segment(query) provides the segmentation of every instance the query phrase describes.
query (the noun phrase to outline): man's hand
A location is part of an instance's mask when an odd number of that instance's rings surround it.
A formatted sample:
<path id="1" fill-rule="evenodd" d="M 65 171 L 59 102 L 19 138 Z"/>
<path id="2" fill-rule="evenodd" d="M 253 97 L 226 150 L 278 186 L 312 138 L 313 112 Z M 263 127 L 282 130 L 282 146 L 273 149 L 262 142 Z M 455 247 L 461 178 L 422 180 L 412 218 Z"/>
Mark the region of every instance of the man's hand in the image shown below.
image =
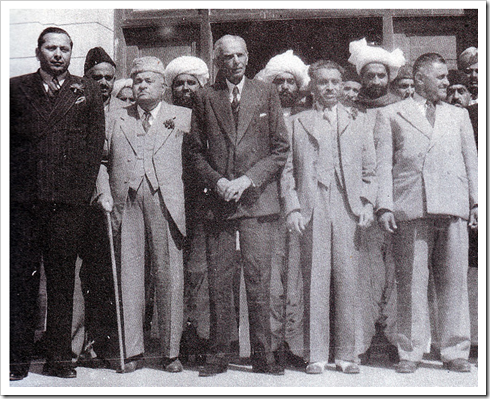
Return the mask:
<path id="1" fill-rule="evenodd" d="M 394 215 L 391 211 L 385 211 L 385 212 L 381 214 L 378 218 L 378 222 L 381 228 L 385 231 L 390 233 L 394 233 L 397 228 Z"/>
<path id="2" fill-rule="evenodd" d="M 252 185 L 252 181 L 245 175 L 240 177 L 229 182 L 229 184 L 225 191 L 224 195 L 224 199 L 227 201 L 233 200 L 238 203 L 243 193 L 246 189 Z"/>
<path id="3" fill-rule="evenodd" d="M 373 223 L 374 219 L 373 205 L 371 203 L 367 202 L 366 202 L 363 207 L 360 213 L 359 219 L 358 226 L 362 228 L 366 228 L 370 226 Z"/>
<path id="4" fill-rule="evenodd" d="M 98 197 L 97 202 L 100 207 L 106 212 L 112 212 L 113 206 L 113 199 L 111 195 L 104 193 Z"/>
<path id="5" fill-rule="evenodd" d="M 287 217 L 286 224 L 287 222 L 288 231 L 297 233 L 301 235 L 305 229 L 304 219 L 300 212 L 298 211 L 292 211 Z"/>
<path id="6" fill-rule="evenodd" d="M 478 207 L 476 206 L 470 210 L 469 227 L 473 230 L 477 230 L 478 228 Z"/>
<path id="7" fill-rule="evenodd" d="M 226 177 L 225 179 L 224 177 L 219 179 L 216 185 L 217 191 L 219 196 L 225 199 L 225 192 L 228 187 L 230 183 L 230 182 Z"/>

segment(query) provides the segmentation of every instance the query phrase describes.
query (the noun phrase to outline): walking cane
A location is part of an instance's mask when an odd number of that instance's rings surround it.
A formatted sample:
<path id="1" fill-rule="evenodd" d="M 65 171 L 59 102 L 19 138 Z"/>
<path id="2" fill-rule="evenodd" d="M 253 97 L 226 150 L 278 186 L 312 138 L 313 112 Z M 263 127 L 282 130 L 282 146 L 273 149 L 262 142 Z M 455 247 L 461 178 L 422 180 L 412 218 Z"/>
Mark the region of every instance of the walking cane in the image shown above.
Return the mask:
<path id="1" fill-rule="evenodd" d="M 122 325 L 120 308 L 119 289 L 116 264 L 113 235 L 111 219 L 110 212 L 106 212 L 109 239 L 113 278 L 115 297 L 116 312 L 118 332 L 119 347 L 120 357 L 120 370 L 116 371 L 120 373 L 124 373 L 125 369 L 124 356 L 124 352 L 122 330 Z"/>

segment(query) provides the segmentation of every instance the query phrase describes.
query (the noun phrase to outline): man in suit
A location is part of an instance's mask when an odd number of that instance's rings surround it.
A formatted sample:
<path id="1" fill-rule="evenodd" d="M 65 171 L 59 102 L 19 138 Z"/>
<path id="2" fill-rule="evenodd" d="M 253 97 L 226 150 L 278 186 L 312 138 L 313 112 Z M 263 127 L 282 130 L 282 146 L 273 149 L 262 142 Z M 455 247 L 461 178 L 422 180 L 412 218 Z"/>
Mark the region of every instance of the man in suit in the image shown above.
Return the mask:
<path id="1" fill-rule="evenodd" d="M 164 371 L 180 373 L 183 369 L 178 358 L 183 319 L 183 274 L 182 251 L 183 239 L 186 233 L 184 206 L 184 190 L 182 178 L 182 145 L 183 135 L 190 131 L 190 110 L 163 102 L 164 80 L 164 66 L 157 57 L 144 57 L 134 59 L 131 72 L 136 103 L 111 115 L 106 134 L 106 149 L 97 182 L 99 203 L 105 211 L 112 212 L 112 220 L 116 246 L 116 255 L 121 271 L 121 293 L 123 309 L 126 373 L 143 367 L 144 341 L 143 327 L 145 314 L 145 288 L 154 286 Z M 145 283 L 145 274 L 149 275 L 151 281 Z M 145 257 L 147 246 L 150 259 Z M 145 270 L 146 263 L 150 266 L 151 270 Z"/>
<path id="2" fill-rule="evenodd" d="M 278 187 L 279 174 L 286 160 L 289 147 L 287 135 L 277 90 L 271 85 L 247 79 L 244 75 L 248 61 L 248 55 L 245 41 L 237 36 L 226 35 L 215 43 L 214 54 L 215 62 L 223 79 L 198 93 L 193 114 L 192 131 L 187 145 L 192 166 L 206 185 L 207 196 L 204 208 L 211 314 L 210 354 L 199 374 L 204 377 L 227 371 L 230 348 L 230 324 L 233 272 L 237 230 L 239 232 L 249 313 L 251 352 L 253 371 L 279 375 L 284 373 L 284 369 L 276 365 L 271 348 L 270 303 L 271 255 L 273 251 L 273 235 L 277 228 L 277 221 L 280 210 Z"/>
<path id="3" fill-rule="evenodd" d="M 300 235 L 301 263 L 303 270 L 305 313 L 304 322 L 304 351 L 308 364 L 306 372 L 310 374 L 322 374 L 329 357 L 329 343 L 330 283 L 333 278 L 335 317 L 335 362 L 338 370 L 350 374 L 359 373 L 358 360 L 356 349 L 356 331 L 360 314 L 360 298 L 358 289 L 359 269 L 359 228 L 368 227 L 373 221 L 373 208 L 376 196 L 374 143 L 370 132 L 365 129 L 365 114 L 352 112 L 338 102 L 342 94 L 342 80 L 343 68 L 334 62 L 320 60 L 311 65 L 309 71 L 315 108 L 297 114 L 290 119 L 292 151 L 285 166 L 281 182 L 288 229 Z"/>
<path id="4" fill-rule="evenodd" d="M 467 287 L 468 251 L 468 237 L 467 226 L 476 229 L 478 225 L 477 184 L 477 153 L 468 111 L 442 102 L 446 98 L 448 84 L 446 62 L 439 54 L 428 53 L 419 57 L 414 64 L 413 71 L 416 91 L 414 97 L 389 106 L 379 112 L 375 129 L 377 148 L 379 186 L 378 199 L 378 220 L 383 229 L 393 235 L 393 246 L 398 290 L 397 303 L 397 343 L 400 360 L 395 371 L 402 373 L 414 373 L 429 339 L 427 294 L 429 269 L 432 269 L 437 297 L 439 324 L 439 339 L 444 366 L 450 370 L 461 372 L 471 371 L 468 361 L 470 346 L 469 312 Z"/>
<path id="5" fill-rule="evenodd" d="M 11 199 L 10 326 L 10 380 L 18 380 L 27 376 L 34 337 L 34 321 L 39 282 L 39 267 L 42 258 L 46 275 L 48 300 L 46 342 L 46 361 L 43 372 L 48 375 L 66 378 L 76 377 L 76 369 L 72 366 L 71 337 L 75 267 L 84 218 L 93 191 L 104 140 L 104 116 L 101 96 L 97 85 L 91 80 L 71 75 L 68 71 L 73 43 L 67 32 L 59 28 L 48 27 L 39 35 L 36 53 L 41 66 L 37 72 L 12 78 L 10 83 L 11 187 Z"/>

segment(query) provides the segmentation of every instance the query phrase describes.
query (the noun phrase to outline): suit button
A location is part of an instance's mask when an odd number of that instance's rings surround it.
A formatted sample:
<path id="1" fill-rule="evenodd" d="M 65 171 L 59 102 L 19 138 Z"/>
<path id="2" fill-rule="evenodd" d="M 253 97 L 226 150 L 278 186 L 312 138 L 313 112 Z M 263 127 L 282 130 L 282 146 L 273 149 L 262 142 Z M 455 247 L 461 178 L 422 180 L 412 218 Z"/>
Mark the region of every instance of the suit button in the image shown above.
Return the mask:
<path id="1" fill-rule="evenodd" d="M 131 159 L 128 159 L 127 162 L 131 162 Z"/>

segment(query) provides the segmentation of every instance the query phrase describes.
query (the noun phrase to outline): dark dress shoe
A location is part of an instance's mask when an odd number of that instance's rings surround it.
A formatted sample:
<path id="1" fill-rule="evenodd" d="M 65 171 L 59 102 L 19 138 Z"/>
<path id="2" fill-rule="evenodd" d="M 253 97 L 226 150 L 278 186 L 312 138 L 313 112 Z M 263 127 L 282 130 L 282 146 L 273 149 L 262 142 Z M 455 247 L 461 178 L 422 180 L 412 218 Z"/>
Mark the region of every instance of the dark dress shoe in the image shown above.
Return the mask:
<path id="1" fill-rule="evenodd" d="M 207 377 L 216 375 L 221 373 L 225 373 L 229 367 L 225 364 L 221 364 L 207 363 L 199 370 L 199 377 Z"/>
<path id="2" fill-rule="evenodd" d="M 285 374 L 285 370 L 283 366 L 279 364 L 275 363 L 271 363 L 269 364 L 260 365 L 260 366 L 256 365 L 252 366 L 252 371 L 255 373 L 260 373 L 274 375 L 283 375 Z"/>
<path id="3" fill-rule="evenodd" d="M 19 381 L 25 378 L 28 374 L 28 370 L 21 368 L 12 368 L 11 366 L 9 380 L 12 381 Z"/>
<path id="4" fill-rule="evenodd" d="M 183 367 L 181 362 L 180 362 L 179 358 L 175 357 L 177 358 L 164 358 L 162 364 L 165 371 L 173 373 L 181 372 L 183 371 Z"/>
<path id="5" fill-rule="evenodd" d="M 43 370 L 43 374 L 48 376 L 52 376 L 60 378 L 76 378 L 77 374 L 76 370 L 74 366 L 70 364 L 58 364 L 48 362 L 44 364 Z"/>
<path id="6" fill-rule="evenodd" d="M 460 358 L 459 359 L 455 359 L 447 362 L 444 362 L 443 364 L 445 368 L 451 371 L 460 372 L 470 372 L 471 370 L 471 365 L 468 360 Z"/>
<path id="7" fill-rule="evenodd" d="M 117 370 L 118 373 L 131 373 L 144 367 L 144 360 L 143 358 L 139 358 L 137 359 L 131 360 L 127 360 L 125 361 L 124 370 L 121 370 L 119 367 Z"/>
<path id="8" fill-rule="evenodd" d="M 417 363 L 411 361 L 405 360 L 401 360 L 395 367 L 396 372 L 399 373 L 407 373 L 405 374 L 414 373 L 418 367 Z"/>
<path id="9" fill-rule="evenodd" d="M 306 368 L 308 364 L 303 358 L 294 354 L 290 351 L 286 351 L 285 353 L 286 357 L 286 361 L 287 365 L 291 366 L 297 369 L 303 370 L 303 372 Z"/>

